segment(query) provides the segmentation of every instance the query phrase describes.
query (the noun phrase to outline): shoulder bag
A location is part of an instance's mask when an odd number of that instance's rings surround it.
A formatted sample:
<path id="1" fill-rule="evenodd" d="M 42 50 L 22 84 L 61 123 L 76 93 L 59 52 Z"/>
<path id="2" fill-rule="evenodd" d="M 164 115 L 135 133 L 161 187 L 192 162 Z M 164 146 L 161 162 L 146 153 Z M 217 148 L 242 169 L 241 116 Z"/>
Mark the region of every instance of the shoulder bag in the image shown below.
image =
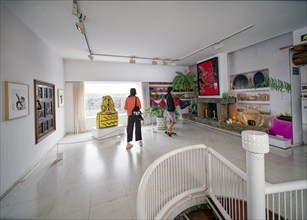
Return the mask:
<path id="1" fill-rule="evenodd" d="M 137 98 L 136 96 L 135 99 L 135 105 L 132 111 L 132 113 L 135 119 L 140 120 L 144 120 L 141 114 L 142 114 L 138 106 L 136 106 Z"/>

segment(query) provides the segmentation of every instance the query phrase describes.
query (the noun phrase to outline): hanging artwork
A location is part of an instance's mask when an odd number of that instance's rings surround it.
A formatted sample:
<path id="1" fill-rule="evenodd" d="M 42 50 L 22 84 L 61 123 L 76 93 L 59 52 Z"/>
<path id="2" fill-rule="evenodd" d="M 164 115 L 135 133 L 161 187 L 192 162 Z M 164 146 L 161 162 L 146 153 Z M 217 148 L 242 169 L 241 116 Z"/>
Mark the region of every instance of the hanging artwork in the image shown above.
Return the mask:
<path id="1" fill-rule="evenodd" d="M 201 96 L 210 96 L 219 95 L 219 75 L 218 62 L 218 58 L 216 57 L 209 60 L 204 61 L 197 64 L 198 82 L 198 95 Z"/>
<path id="2" fill-rule="evenodd" d="M 29 115 L 29 86 L 25 84 L 11 82 L 5 81 L 5 120 L 9 120 Z"/>
<path id="3" fill-rule="evenodd" d="M 62 89 L 58 89 L 58 98 L 57 96 L 58 100 L 58 106 L 59 108 L 64 106 L 64 90 Z"/>
<path id="4" fill-rule="evenodd" d="M 55 86 L 52 84 L 35 80 L 34 81 L 34 88 L 35 93 L 34 95 L 35 111 L 35 115 L 36 137 L 36 143 L 40 142 L 40 141 L 52 132 L 56 130 L 55 109 Z"/>

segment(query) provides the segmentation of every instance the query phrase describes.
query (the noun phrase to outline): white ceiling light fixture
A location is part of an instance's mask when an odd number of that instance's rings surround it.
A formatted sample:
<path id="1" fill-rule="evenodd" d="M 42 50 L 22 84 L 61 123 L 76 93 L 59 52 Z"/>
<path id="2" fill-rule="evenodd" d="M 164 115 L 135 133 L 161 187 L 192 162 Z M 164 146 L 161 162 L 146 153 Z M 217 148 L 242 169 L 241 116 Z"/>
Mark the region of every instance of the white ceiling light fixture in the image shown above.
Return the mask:
<path id="1" fill-rule="evenodd" d="M 76 27 L 83 35 L 85 32 L 85 30 L 84 25 L 82 21 L 78 21 L 80 22 L 75 22 Z"/>
<path id="2" fill-rule="evenodd" d="M 224 46 L 223 42 L 218 42 L 214 47 L 215 50 L 217 50 L 223 47 Z"/>
<path id="3" fill-rule="evenodd" d="M 92 54 L 90 53 L 88 56 L 90 60 L 93 60 L 94 58 Z"/>
<path id="4" fill-rule="evenodd" d="M 170 64 L 170 65 L 175 66 L 176 66 L 176 60 L 172 60 Z"/>
<path id="5" fill-rule="evenodd" d="M 131 59 L 129 61 L 130 64 L 135 64 L 136 62 L 133 58 L 132 56 Z"/>

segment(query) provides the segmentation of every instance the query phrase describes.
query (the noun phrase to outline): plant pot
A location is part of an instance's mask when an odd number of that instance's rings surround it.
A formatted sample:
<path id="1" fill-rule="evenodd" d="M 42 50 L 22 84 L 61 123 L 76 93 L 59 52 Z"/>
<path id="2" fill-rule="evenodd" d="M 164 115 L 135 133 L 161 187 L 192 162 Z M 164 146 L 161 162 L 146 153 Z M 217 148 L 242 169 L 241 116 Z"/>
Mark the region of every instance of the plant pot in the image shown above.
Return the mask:
<path id="1" fill-rule="evenodd" d="M 156 117 L 157 127 L 158 130 L 162 130 L 166 129 L 166 121 L 164 117 Z"/>

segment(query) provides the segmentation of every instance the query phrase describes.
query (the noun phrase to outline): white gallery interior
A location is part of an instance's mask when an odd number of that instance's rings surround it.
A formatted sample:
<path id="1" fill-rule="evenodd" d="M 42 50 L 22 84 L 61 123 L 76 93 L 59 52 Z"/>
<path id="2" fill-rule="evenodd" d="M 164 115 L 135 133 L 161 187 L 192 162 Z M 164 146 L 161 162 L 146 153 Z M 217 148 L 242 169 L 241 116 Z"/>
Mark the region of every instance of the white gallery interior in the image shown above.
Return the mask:
<path id="1" fill-rule="evenodd" d="M 221 91 L 229 91 L 229 77 L 234 74 L 269 68 L 270 76 L 297 86 L 292 90 L 300 93 L 301 85 L 307 85 L 307 65 L 299 65 L 300 74 L 296 76 L 292 74 L 291 48 L 280 49 L 295 44 L 295 37 L 297 33 L 306 33 L 307 27 L 306 18 L 303 24 L 289 31 L 284 32 L 251 45 L 245 45 L 236 50 L 224 52 L 217 50 L 213 53 L 196 57 L 194 62 L 187 63 L 180 65 L 154 65 L 143 63 L 130 64 L 127 60 L 123 62 L 106 61 L 97 59 L 91 60 L 87 57 L 87 47 L 83 46 L 82 56 L 86 59 L 63 57 L 44 39 L 35 32 L 22 20 L 11 11 L 17 5 L 1 2 L 1 44 L 0 48 L 1 52 L 1 76 L 1 106 L 0 110 L 1 118 L 1 158 L 0 195 L 3 200 L 14 187 L 20 185 L 20 181 L 37 170 L 40 172 L 44 170 L 40 165 L 49 166 L 56 155 L 56 147 L 58 143 L 64 140 L 74 141 L 74 103 L 73 84 L 78 81 L 89 82 L 95 81 L 110 82 L 131 82 L 137 84 L 144 109 L 150 105 L 145 102 L 145 93 L 142 89 L 143 83 L 150 82 L 172 82 L 177 72 L 190 71 L 196 73 L 196 62 L 219 56 L 220 80 Z M 137 178 L 128 180 L 130 184 L 137 184 L 146 168 L 155 158 L 173 149 L 194 144 L 198 141 L 205 141 L 209 146 L 211 142 L 223 155 L 229 153 L 226 148 L 227 141 L 220 142 L 209 137 L 200 138 L 203 126 L 189 122 L 181 121 L 177 127 L 179 135 L 189 134 L 185 138 L 177 140 L 168 140 L 165 135 L 161 138 L 154 136 L 150 131 L 150 124 L 144 126 L 144 149 L 146 149 L 146 137 L 150 142 L 151 152 L 141 159 L 143 160 L 142 169 L 137 170 Z M 35 118 L 34 79 L 56 85 L 54 90 L 63 89 L 65 96 L 65 107 L 55 107 L 56 121 L 56 130 L 36 144 L 35 134 Z M 299 163 L 300 169 L 296 174 L 296 169 L 287 168 L 289 172 L 289 179 L 306 179 L 307 155 L 306 149 L 307 129 L 306 112 L 302 111 L 302 103 L 294 108 L 291 94 L 287 94 L 284 98 L 279 92 L 271 91 L 271 115 L 277 115 L 282 112 L 288 112 L 299 115 L 301 129 L 294 135 L 300 142 L 299 146 L 292 146 L 296 156 L 300 152 L 299 162 L 293 158 L 292 163 Z M 24 117 L 9 120 L 5 120 L 5 104 L 4 85 L 5 81 L 27 84 L 29 88 L 29 114 Z M 238 135 L 216 131 L 213 137 L 231 138 L 231 148 L 241 142 Z M 235 150 L 242 159 L 230 153 L 230 159 L 243 170 L 245 165 L 245 154 L 239 150 Z M 57 214 L 48 212 L 34 217 L 53 218 L 59 218 L 69 214 L 59 210 Z M 82 213 L 78 218 L 101 218 L 108 215 L 99 213 L 98 207 L 91 215 Z M 124 158 L 126 139 L 123 135 L 120 144 L 114 145 L 116 150 L 121 151 L 120 156 Z M 135 201 L 136 185 L 132 186 L 128 184 L 133 195 L 126 200 L 118 202 L 125 209 L 125 202 Z M 271 176 L 271 182 L 281 182 L 288 178 L 282 178 L 282 170 L 278 169 L 278 176 Z M 88 143 L 83 145 L 76 145 L 76 155 L 83 154 L 82 146 L 89 150 L 92 146 Z M 86 130 L 90 131 L 95 125 L 95 118 L 87 118 L 86 123 Z M 274 155 L 270 154 L 269 165 L 284 166 L 283 161 L 274 160 Z M 9 215 L 13 208 L 5 209 L 6 204 L 1 203 L 1 213 Z M 64 151 L 64 162 L 66 155 L 73 155 L 73 146 L 68 146 Z M 103 145 L 108 147 L 113 146 L 114 139 L 107 139 L 102 141 Z M 89 134 L 85 132 L 84 136 L 76 135 L 75 140 L 86 140 Z M 76 36 L 80 37 L 80 42 L 84 43 L 84 39 L 71 23 Z M 123 115 L 119 119 L 120 123 L 126 125 L 127 116 Z M 59 27 L 56 34 L 60 36 L 66 32 Z M 135 218 L 135 213 L 131 213 L 127 210 L 129 219 Z M 131 153 L 141 153 L 135 147 Z M 206 127 L 204 132 L 215 132 Z M 87 1 L 81 1 L 80 6 L 85 5 Z M 153 146 L 158 146 L 155 154 Z M 270 170 L 272 166 L 265 171 L 272 174 Z M 222 98 L 222 92 L 216 98 Z M 190 134 L 188 128 L 196 134 Z M 110 151 L 105 149 L 106 154 L 110 153 Z M 187 54 L 187 48 L 182 54 Z M 174 26 L 169 28 L 183 28 Z M 114 183 L 110 177 L 110 184 Z M 16 218 L 23 217 L 16 214 Z M 113 153 L 113 158 L 118 154 Z M 133 157 L 140 159 L 137 155 Z M 189 7 L 186 1 L 185 6 Z M 306 11 L 302 18 L 306 16 Z M 120 196 L 122 192 L 117 192 Z"/>

